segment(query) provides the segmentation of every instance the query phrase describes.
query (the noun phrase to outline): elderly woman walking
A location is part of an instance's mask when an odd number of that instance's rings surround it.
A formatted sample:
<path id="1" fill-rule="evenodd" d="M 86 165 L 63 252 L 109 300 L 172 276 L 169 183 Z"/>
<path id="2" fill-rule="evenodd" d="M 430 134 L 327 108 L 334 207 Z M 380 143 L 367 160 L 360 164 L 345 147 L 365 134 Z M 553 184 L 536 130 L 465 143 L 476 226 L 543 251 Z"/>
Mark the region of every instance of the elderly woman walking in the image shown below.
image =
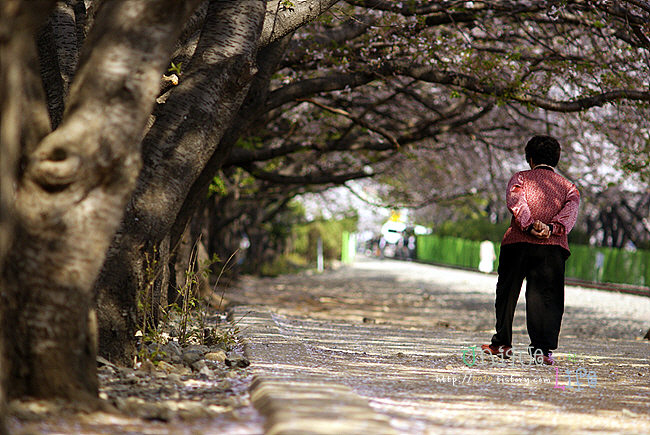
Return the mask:
<path id="1" fill-rule="evenodd" d="M 500 252 L 496 293 L 496 332 L 493 336 L 490 344 L 482 345 L 482 350 L 487 353 L 507 358 L 512 354 L 512 326 L 515 309 L 524 277 L 527 281 L 526 292 L 526 311 L 527 327 L 530 340 L 529 353 L 536 357 L 537 362 L 549 365 L 554 364 L 551 351 L 557 348 L 564 307 L 564 283 L 565 263 L 570 254 L 567 236 L 576 222 L 579 204 L 579 192 L 574 184 L 555 172 L 560 156 L 561 149 L 557 140 L 549 136 L 538 135 L 531 138 L 525 148 L 525 157 L 531 169 L 514 174 L 507 185 L 506 204 L 512 215 L 511 223 L 503 238 Z"/>

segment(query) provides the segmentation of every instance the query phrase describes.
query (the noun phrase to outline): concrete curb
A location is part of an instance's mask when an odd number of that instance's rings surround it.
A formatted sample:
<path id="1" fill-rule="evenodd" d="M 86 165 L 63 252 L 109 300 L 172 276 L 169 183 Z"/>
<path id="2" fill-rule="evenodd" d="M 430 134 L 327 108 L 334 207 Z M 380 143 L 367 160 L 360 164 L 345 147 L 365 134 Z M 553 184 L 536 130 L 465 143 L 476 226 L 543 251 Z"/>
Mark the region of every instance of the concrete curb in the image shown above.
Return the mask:
<path id="1" fill-rule="evenodd" d="M 391 426 L 388 418 L 375 412 L 369 405 L 366 399 L 360 396 L 347 386 L 334 381 L 331 375 L 301 369 L 300 364 L 305 358 L 310 359 L 309 352 L 302 344 L 284 334 L 270 311 L 258 306 L 236 306 L 231 311 L 231 316 L 238 325 L 246 356 L 250 360 L 254 378 L 250 389 L 251 399 L 254 406 L 265 418 L 265 433 L 269 435 L 311 434 L 316 435 L 351 433 L 372 433 L 389 435 L 398 433 Z"/>

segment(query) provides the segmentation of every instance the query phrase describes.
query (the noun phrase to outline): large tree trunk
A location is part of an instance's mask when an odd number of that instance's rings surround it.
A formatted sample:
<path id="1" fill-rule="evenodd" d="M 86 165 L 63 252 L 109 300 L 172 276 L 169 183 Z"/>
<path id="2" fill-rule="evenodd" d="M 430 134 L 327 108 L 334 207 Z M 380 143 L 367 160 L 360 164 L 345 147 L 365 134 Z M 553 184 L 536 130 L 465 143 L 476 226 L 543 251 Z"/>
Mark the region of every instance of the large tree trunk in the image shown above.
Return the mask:
<path id="1" fill-rule="evenodd" d="M 143 142 L 144 165 L 135 191 L 117 235 L 112 244 L 97 285 L 99 316 L 100 354 L 117 362 L 128 364 L 134 355 L 134 336 L 137 326 L 136 301 L 144 286 L 142 258 L 156 248 L 163 239 L 171 236 L 170 253 L 174 248 L 173 234 L 182 234 L 182 230 L 172 231 L 173 226 L 183 225 L 182 209 L 190 217 L 197 208 L 192 196 L 207 186 L 204 179 L 206 165 L 214 174 L 230 150 L 219 145 L 248 92 L 251 79 L 255 73 L 255 57 L 258 46 L 265 46 L 285 36 L 320 15 L 339 0 L 304 0 L 297 2 L 294 9 L 282 7 L 281 0 L 266 2 L 259 0 L 212 0 L 209 6 L 196 48 L 178 86 L 171 91 Z M 167 267 L 167 261 L 160 261 L 161 267 Z"/>
<path id="2" fill-rule="evenodd" d="M 179 32 L 177 23 L 183 21 L 196 3 L 171 0 L 106 0 L 100 10 L 79 61 L 80 65 L 59 127 L 41 140 L 25 141 L 24 157 L 26 166 L 18 181 L 14 204 L 16 217 L 15 238 L 3 269 L 3 321 L 2 330 L 7 348 L 7 390 L 12 397 L 29 396 L 39 397 L 92 398 L 97 394 L 96 363 L 96 340 L 93 304 L 93 285 L 112 237 L 119 224 L 127 200 L 134 187 L 140 164 L 139 142 L 159 88 L 160 78 Z M 30 81 L 32 117 L 48 119 L 41 88 Z M 23 53 L 31 54 L 27 71 L 38 71 L 35 45 L 32 38 Z M 41 130 L 31 127 L 26 132 L 37 139 Z"/>
<path id="3" fill-rule="evenodd" d="M 269 90 L 271 76 L 275 73 L 291 38 L 290 34 L 277 41 L 271 43 L 259 52 L 256 60 L 258 71 L 252 82 L 247 95 L 234 120 L 221 139 L 216 149 L 191 187 L 177 215 L 171 230 L 172 245 L 175 245 L 191 219 L 196 220 L 197 210 L 209 210 L 206 218 L 208 230 L 208 237 L 206 241 L 209 256 L 216 254 L 222 262 L 218 267 L 225 267 L 225 263 L 239 248 L 240 235 L 238 229 L 229 225 L 239 217 L 233 214 L 228 205 L 238 201 L 238 195 L 234 196 L 230 195 L 220 199 L 212 198 L 208 199 L 206 192 L 214 177 L 226 160 L 239 137 L 246 132 L 259 117 L 262 112 L 259 108 L 264 106 Z M 210 243 L 216 241 L 220 237 L 224 237 L 220 240 L 225 243 L 218 247 Z M 232 268 L 234 264 L 229 264 L 228 269 Z M 233 239 L 238 240 L 232 244 Z"/>
<path id="4" fill-rule="evenodd" d="M 210 256 L 215 255 L 224 262 L 226 261 L 239 249 L 243 230 L 239 217 L 240 210 L 232 206 L 236 201 L 233 197 L 229 195 L 211 203 L 208 208 L 211 210 L 208 215 L 207 230 L 208 235 L 207 246 L 207 251 Z M 243 253 L 239 252 L 232 260 L 236 263 Z M 234 265 L 228 265 L 230 269 Z M 223 262 L 220 266 L 224 266 Z"/>
<path id="5" fill-rule="evenodd" d="M 31 40 L 42 20 L 17 0 L 7 0 L 0 4 L 0 85 L 0 272 L 4 268 L 5 261 L 14 239 L 15 217 L 14 199 L 21 145 L 21 140 L 26 144 L 47 131 L 47 118 L 36 122 L 35 135 L 31 136 L 23 134 L 26 124 L 25 117 L 30 113 L 28 83 L 32 77 L 24 73 L 30 58 L 23 56 L 25 51 L 30 52 Z M 8 434 L 5 422 L 6 407 L 5 402 L 5 394 L 8 377 L 8 361 L 6 357 L 4 333 L 7 332 L 4 309 L 8 299 L 7 284 L 0 273 L 0 435 Z M 35 2 L 31 5 L 46 14 L 54 5 L 54 0 Z"/>
<path id="6" fill-rule="evenodd" d="M 259 0 L 234 1 L 211 1 L 196 50 L 186 73 L 182 74 L 180 84 L 172 91 L 143 142 L 144 165 L 133 196 L 128 206 L 121 226 L 109 252 L 97 284 L 99 316 L 100 353 L 113 361 L 124 364 L 130 364 L 135 353 L 134 340 L 137 324 L 136 299 L 146 286 L 143 271 L 145 254 L 150 255 L 163 239 L 168 236 L 189 189 L 205 166 L 246 95 L 250 80 L 254 73 L 254 60 L 265 11 L 265 3 Z M 169 262 L 162 259 L 157 264 L 164 268 Z"/>

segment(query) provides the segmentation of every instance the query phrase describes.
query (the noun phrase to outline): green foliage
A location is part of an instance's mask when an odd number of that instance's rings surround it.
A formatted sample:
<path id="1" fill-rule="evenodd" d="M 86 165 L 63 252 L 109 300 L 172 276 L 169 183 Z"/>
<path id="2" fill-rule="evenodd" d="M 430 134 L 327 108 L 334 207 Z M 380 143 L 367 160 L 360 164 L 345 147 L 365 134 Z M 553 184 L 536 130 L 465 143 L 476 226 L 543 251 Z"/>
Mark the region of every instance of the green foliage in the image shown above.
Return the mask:
<path id="1" fill-rule="evenodd" d="M 625 144 L 625 147 L 619 150 L 620 167 L 628 174 L 638 174 L 641 180 L 646 182 L 650 181 L 650 137 L 646 133 L 645 137 L 640 140 L 635 141 L 631 141 Z M 648 110 L 648 104 L 640 104 L 638 107 L 639 112 L 642 113 L 641 111 Z"/>
<path id="2" fill-rule="evenodd" d="M 225 184 L 222 178 L 216 175 L 212 180 L 212 181 L 208 189 L 208 197 L 215 195 L 215 194 L 222 197 L 227 195 L 228 192 Z"/>
<path id="3" fill-rule="evenodd" d="M 341 236 L 344 231 L 352 232 L 356 230 L 358 219 L 356 211 L 349 211 L 341 217 L 332 219 L 326 219 L 321 216 L 312 221 L 306 222 L 304 205 L 297 201 L 292 201 L 287 205 L 286 209 L 276 215 L 272 222 L 265 224 L 269 237 L 268 246 L 272 248 L 275 254 L 270 260 L 266 258 L 266 262 L 261 265 L 258 272 L 265 276 L 277 276 L 284 273 L 291 273 L 296 272 L 316 262 L 318 238 L 323 241 L 323 254 L 326 261 L 340 258 L 341 252 Z"/>
<path id="4" fill-rule="evenodd" d="M 196 254 L 193 253 L 185 273 L 185 282 L 183 286 L 177 289 L 181 303 L 173 303 L 161 310 L 162 314 L 160 321 L 156 325 L 146 317 L 137 335 L 141 336 L 142 345 L 139 350 L 137 356 L 138 361 L 150 360 L 155 364 L 165 359 L 166 353 L 160 349 L 169 339 L 169 335 L 163 332 L 173 326 L 179 328 L 178 341 L 180 345 L 195 343 L 211 346 L 218 346 L 227 350 L 231 349 L 236 345 L 239 328 L 236 323 L 226 328 L 216 327 L 208 327 L 208 306 L 198 295 L 199 278 L 203 276 L 207 279 L 214 264 L 220 262 L 219 258 L 215 255 L 211 258 L 202 262 L 198 268 Z M 155 266 L 157 262 L 149 260 L 147 255 L 145 273 L 152 284 L 156 277 Z M 138 306 L 142 309 L 147 309 L 150 305 L 138 299 Z M 232 257 L 223 265 L 219 278 L 230 261 Z"/>
<path id="5" fill-rule="evenodd" d="M 260 270 L 260 275 L 268 277 L 276 277 L 283 274 L 296 273 L 302 269 L 304 269 L 307 264 L 303 256 L 293 254 L 287 255 L 279 255 L 270 262 L 263 264 Z"/>
<path id="6" fill-rule="evenodd" d="M 295 226 L 293 230 L 295 235 L 293 244 L 294 252 L 299 255 L 303 256 L 310 262 L 316 261 L 316 256 L 318 239 L 321 238 L 323 242 L 323 253 L 324 259 L 329 260 L 340 258 L 341 252 L 341 236 L 344 231 L 352 232 L 356 231 L 358 220 L 356 211 L 343 218 L 326 220 L 322 217 L 311 222 Z"/>
<path id="7" fill-rule="evenodd" d="M 173 62 L 171 62 L 171 66 L 168 68 L 168 72 L 171 72 L 176 74 L 180 76 L 181 74 L 182 62 L 180 62 L 177 64 L 176 64 Z"/>
<path id="8" fill-rule="evenodd" d="M 436 226 L 433 231 L 440 236 L 454 237 L 476 241 L 489 240 L 495 242 L 500 242 L 510 222 L 494 223 L 485 218 L 474 218 L 460 221 L 448 221 Z"/>
<path id="9" fill-rule="evenodd" d="M 237 141 L 235 146 L 241 148 L 249 150 L 253 150 L 257 149 L 262 148 L 264 144 L 262 138 L 255 136 L 250 136 L 246 137 L 240 137 Z"/>
<path id="10" fill-rule="evenodd" d="M 162 330 L 174 319 L 178 320 L 180 329 L 178 342 L 182 345 L 193 342 L 204 344 L 209 340 L 218 342 L 224 340 L 216 336 L 214 331 L 206 335 L 207 306 L 199 297 L 198 287 L 201 277 L 208 278 L 213 265 L 221 260 L 215 255 L 210 259 L 203 261 L 199 266 L 194 248 L 185 275 L 185 283 L 177 290 L 180 303 L 173 303 L 166 307 L 154 306 L 153 292 L 155 281 L 161 269 L 157 269 L 158 259 L 157 250 L 154 246 L 153 255 L 145 254 L 145 275 L 147 282 L 145 289 L 138 294 L 137 303 L 140 321 L 140 332 L 144 343 L 159 343 L 163 342 Z M 149 359 L 153 361 L 159 360 L 157 352 L 151 352 L 143 347 L 138 356 L 140 360 Z M 154 314 L 157 309 L 161 314 L 160 321 L 156 323 Z"/>
<path id="11" fill-rule="evenodd" d="M 606 282 L 648 286 L 650 282 L 650 251 L 639 250 L 632 252 L 614 248 L 606 248 L 581 245 L 572 245 L 571 254 L 566 264 L 566 276 L 583 280 L 597 282 Z M 453 237 L 442 237 L 438 235 L 426 235 L 417 237 L 417 256 L 419 260 L 464 267 L 474 269 L 478 267 L 480 256 L 480 242 Z M 497 242 L 495 249 L 497 256 L 501 246 Z M 602 258 L 599 266 L 598 256 Z M 498 259 L 494 266 L 498 266 Z"/>
<path id="12" fill-rule="evenodd" d="M 157 344 L 155 350 L 151 351 L 147 346 L 142 346 L 138 352 L 137 357 L 139 361 L 149 360 L 156 364 L 167 356 L 165 352 L 160 349 L 160 337 L 153 337 L 153 338 L 149 335 L 143 337 L 145 342 L 153 342 Z"/>
<path id="13" fill-rule="evenodd" d="M 285 10 L 294 11 L 295 5 L 292 0 L 281 0 L 280 5 L 282 10 Z"/>
<path id="14" fill-rule="evenodd" d="M 471 218 L 459 221 L 447 221 L 434 226 L 434 232 L 441 237 L 454 237 L 474 241 L 478 241 L 489 240 L 496 243 L 500 242 L 506 230 L 510 224 L 509 221 L 498 223 L 492 223 L 486 218 L 478 217 L 476 218 Z M 568 236 L 570 244 L 589 244 L 589 235 L 584 231 L 574 228 Z"/>
<path id="15" fill-rule="evenodd" d="M 255 178 L 242 168 L 236 168 L 233 174 L 229 176 L 229 180 L 231 184 L 235 185 L 241 195 L 249 195 L 257 193 L 258 186 Z"/>
<path id="16" fill-rule="evenodd" d="M 468 268 L 477 269 L 480 261 L 480 242 L 454 237 L 448 237 L 437 235 L 425 235 L 417 237 L 417 258 L 422 261 L 459 266 Z"/>

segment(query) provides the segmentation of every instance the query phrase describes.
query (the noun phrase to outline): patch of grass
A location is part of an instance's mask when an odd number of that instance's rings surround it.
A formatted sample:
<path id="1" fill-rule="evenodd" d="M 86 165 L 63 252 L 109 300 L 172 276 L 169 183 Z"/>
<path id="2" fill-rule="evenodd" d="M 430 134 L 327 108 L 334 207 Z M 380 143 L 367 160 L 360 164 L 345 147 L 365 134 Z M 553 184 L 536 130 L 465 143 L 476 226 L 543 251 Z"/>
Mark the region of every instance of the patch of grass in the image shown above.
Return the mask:
<path id="1" fill-rule="evenodd" d="M 296 273 L 308 267 L 308 260 L 301 256 L 296 254 L 291 254 L 289 255 L 284 255 L 276 257 L 273 261 L 263 264 L 260 270 L 260 275 L 268 277 L 275 277 L 289 273 Z"/>
<path id="2" fill-rule="evenodd" d="M 137 357 L 138 361 L 150 360 L 155 363 L 165 358 L 165 352 L 159 349 L 175 336 L 179 345 L 184 346 L 191 344 L 197 344 L 220 347 L 229 351 L 237 345 L 236 339 L 239 329 L 236 324 L 225 328 L 218 325 L 219 320 L 215 320 L 213 325 L 208 325 L 214 321 L 209 320 L 210 312 L 210 307 L 206 300 L 202 299 L 199 294 L 199 286 L 202 278 L 208 279 L 212 266 L 221 260 L 215 257 L 199 263 L 196 246 L 198 239 L 191 253 L 187 268 L 184 272 L 185 278 L 183 285 L 177 288 L 178 296 L 178 301 L 171 304 L 166 307 L 159 307 L 161 313 L 160 320 L 156 325 L 153 314 L 154 302 L 151 296 L 157 275 L 157 257 L 155 249 L 153 256 L 145 255 L 145 277 L 147 281 L 146 287 L 138 296 L 138 307 L 141 314 L 140 329 L 137 334 L 140 338 L 141 344 Z M 214 288 L 216 288 L 221 277 L 235 255 L 234 253 L 223 266 L 216 281 Z M 221 296 L 226 292 L 225 287 Z"/>

